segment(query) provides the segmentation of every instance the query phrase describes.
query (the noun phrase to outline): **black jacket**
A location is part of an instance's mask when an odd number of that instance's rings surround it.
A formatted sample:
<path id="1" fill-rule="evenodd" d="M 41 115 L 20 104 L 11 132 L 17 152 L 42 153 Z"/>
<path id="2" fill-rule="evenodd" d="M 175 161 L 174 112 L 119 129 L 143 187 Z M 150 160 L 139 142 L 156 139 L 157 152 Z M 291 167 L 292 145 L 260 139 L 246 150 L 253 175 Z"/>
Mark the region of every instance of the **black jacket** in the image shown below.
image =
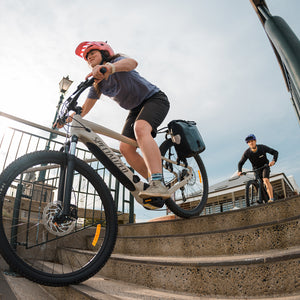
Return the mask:
<path id="1" fill-rule="evenodd" d="M 257 150 L 258 151 L 254 152 L 249 148 L 245 151 L 241 159 L 238 164 L 238 171 L 240 172 L 242 171 L 242 167 L 246 161 L 248 159 L 249 159 L 252 165 L 253 169 L 256 169 L 261 167 L 266 164 L 269 164 L 269 159 L 268 161 L 266 153 L 273 155 L 273 159 L 276 163 L 278 156 L 278 151 L 275 150 L 267 146 L 263 145 L 257 145 Z"/>

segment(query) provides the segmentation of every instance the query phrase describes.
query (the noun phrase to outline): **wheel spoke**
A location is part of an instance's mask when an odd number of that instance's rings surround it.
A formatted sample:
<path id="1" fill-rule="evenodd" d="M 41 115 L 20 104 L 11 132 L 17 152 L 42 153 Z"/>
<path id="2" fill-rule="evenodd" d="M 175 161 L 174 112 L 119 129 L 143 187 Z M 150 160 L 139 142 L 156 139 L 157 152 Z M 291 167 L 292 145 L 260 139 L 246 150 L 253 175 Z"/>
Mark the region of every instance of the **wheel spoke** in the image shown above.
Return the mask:
<path id="1" fill-rule="evenodd" d="M 175 149 L 171 140 L 167 140 L 160 147 L 162 155 L 173 162 L 168 161 L 163 164 L 163 175 L 166 186 L 170 189 L 175 190 L 171 198 L 166 201 L 166 204 L 172 212 L 181 217 L 187 218 L 192 216 L 199 215 L 204 208 L 207 199 L 208 189 L 208 182 L 206 172 L 201 158 L 197 155 L 186 159 L 186 164 L 177 164 L 177 154 Z M 177 187 L 183 184 L 177 191 L 176 188 Z"/>
<path id="2" fill-rule="evenodd" d="M 0 178 L 0 183 L 4 187 L 0 197 L 0 228 L 1 252 L 10 265 L 21 274 L 28 278 L 44 284 L 55 285 L 64 285 L 82 281 L 94 274 L 96 270 L 101 268 L 109 257 L 113 249 L 117 233 L 117 218 L 110 192 L 103 181 L 92 168 L 82 161 L 76 160 L 70 207 L 70 214 L 61 220 L 56 218 L 63 210 L 64 205 L 62 197 L 62 181 L 59 176 L 64 176 L 65 164 L 65 154 L 58 152 L 48 152 L 44 151 L 30 154 L 19 159 L 6 169 Z M 98 228 L 103 228 L 102 232 L 98 234 L 97 243 L 93 247 L 92 242 Z M 41 179 L 38 173 L 41 167 L 45 170 Z M 35 174 L 28 175 L 29 171 L 35 170 Z M 96 226 L 101 223 L 101 227 Z M 74 248 L 77 252 L 75 256 Z"/>

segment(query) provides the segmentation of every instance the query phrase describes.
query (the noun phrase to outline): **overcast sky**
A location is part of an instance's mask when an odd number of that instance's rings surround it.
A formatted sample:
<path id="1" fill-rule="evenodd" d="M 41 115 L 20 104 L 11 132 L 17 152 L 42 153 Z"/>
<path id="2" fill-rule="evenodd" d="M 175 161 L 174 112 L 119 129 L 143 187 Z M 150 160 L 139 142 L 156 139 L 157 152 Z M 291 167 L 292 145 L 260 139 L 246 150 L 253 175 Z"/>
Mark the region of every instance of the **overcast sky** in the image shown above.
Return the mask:
<path id="1" fill-rule="evenodd" d="M 265 144 L 279 151 L 278 163 L 271 169 L 272 173 L 283 172 L 288 176 L 293 175 L 300 186 L 300 128 L 276 58 L 255 12 L 249 0 L 194 0 L 110 1 L 90 0 L 40 1 L 0 0 L 0 28 L 1 44 L 0 51 L 1 97 L 0 110 L 46 126 L 51 126 L 59 98 L 58 84 L 62 77 L 68 75 L 74 82 L 69 91 L 73 91 L 89 71 L 86 62 L 73 54 L 79 42 L 90 40 L 107 40 L 116 52 L 124 53 L 136 59 L 139 63 L 137 70 L 143 76 L 161 88 L 168 96 L 171 103 L 171 109 L 163 125 L 174 119 L 188 119 L 196 121 L 207 147 L 202 157 L 207 169 L 210 184 L 227 179 L 236 171 L 238 161 L 247 146 L 243 140 L 250 132 L 256 135 L 259 143 Z M 127 112 L 105 97 L 86 118 L 118 131 L 122 128 Z M 267 3 L 272 14 L 282 16 L 298 36 L 300 36 L 300 0 L 272 0 Z M 246 162 L 245 167 L 250 169 L 250 164 Z M 0 119 L 2 130 L 4 121 Z"/>

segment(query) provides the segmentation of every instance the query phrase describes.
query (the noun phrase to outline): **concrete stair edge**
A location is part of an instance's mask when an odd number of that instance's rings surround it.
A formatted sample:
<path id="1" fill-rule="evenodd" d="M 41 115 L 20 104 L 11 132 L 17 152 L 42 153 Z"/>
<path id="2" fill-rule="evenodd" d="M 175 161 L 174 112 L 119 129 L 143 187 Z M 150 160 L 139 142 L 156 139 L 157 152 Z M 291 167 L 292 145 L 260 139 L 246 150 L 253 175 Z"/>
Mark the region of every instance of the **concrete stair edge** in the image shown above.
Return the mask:
<path id="1" fill-rule="evenodd" d="M 202 297 L 203 296 L 214 295 L 220 297 L 228 296 L 241 298 L 245 297 L 280 296 L 285 296 L 297 293 L 300 294 L 300 281 L 299 270 L 300 252 L 298 247 L 297 251 L 284 254 L 279 254 L 268 257 L 241 257 L 235 259 L 228 257 L 224 260 L 222 257 L 218 262 L 210 261 L 204 261 L 203 257 L 201 262 L 193 261 L 186 258 L 184 262 L 164 261 L 165 257 L 155 261 L 152 257 L 148 258 L 119 257 L 113 256 L 99 273 L 101 276 L 105 276 L 117 280 L 123 280 L 131 283 L 142 284 L 148 287 L 157 288 L 179 292 L 189 292 Z M 118 272 L 122 268 L 122 273 Z"/>
<path id="2" fill-rule="evenodd" d="M 117 237 L 125 237 L 154 236 L 180 234 L 190 234 L 199 232 L 199 233 L 209 227 L 214 227 L 211 231 L 223 230 L 228 229 L 238 228 L 281 220 L 300 215 L 300 207 L 298 203 L 300 196 L 296 196 L 290 198 L 276 201 L 273 203 L 254 206 L 237 210 L 196 217 L 188 219 L 176 219 L 164 221 L 150 222 L 120 225 Z"/>
<path id="3" fill-rule="evenodd" d="M 151 250 L 151 255 L 156 256 L 177 256 L 218 255 L 254 253 L 259 251 L 263 251 L 269 249 L 277 249 L 286 248 L 290 246 L 296 246 L 300 240 L 300 216 L 296 216 L 285 220 L 271 222 L 260 225 L 254 225 L 242 228 L 239 228 L 210 232 L 182 235 L 184 234 L 162 236 L 124 237 L 118 237 L 114 252 L 134 255 L 147 255 Z M 90 239 L 87 237 L 87 245 L 91 244 Z"/>
<path id="4" fill-rule="evenodd" d="M 265 251 L 248 254 L 234 255 L 203 256 L 192 257 L 180 256 L 169 257 L 165 256 L 157 256 L 135 255 L 117 254 L 113 253 L 109 260 L 123 261 L 135 263 L 143 263 L 167 265 L 178 266 L 188 266 L 195 265 L 199 267 L 202 266 L 218 266 L 223 265 L 227 266 L 234 265 L 250 265 L 256 264 L 278 262 L 276 261 L 295 259 L 300 259 L 300 245 L 295 246 L 286 249 L 279 249 L 265 250 Z M 85 250 L 65 249 L 61 251 L 67 252 L 70 251 L 72 255 L 85 255 Z"/>
<path id="5" fill-rule="evenodd" d="M 154 300 L 195 300 L 200 298 L 194 294 L 175 292 L 160 289 L 150 288 L 140 285 L 119 280 L 112 279 L 98 275 L 93 277 L 86 281 L 78 285 L 72 285 L 67 288 L 71 294 L 77 293 L 81 300 L 87 299 L 94 300 L 129 300 L 133 299 Z M 238 299 L 267 300 L 275 299 L 278 300 L 297 300 L 300 294 L 296 294 L 282 297 L 250 297 L 240 298 Z M 234 299 L 231 297 L 222 297 L 218 296 L 217 298 L 213 296 L 201 296 L 201 299 L 206 300 L 225 300 Z M 54 288 L 45 287 L 51 292 Z M 61 291 L 61 295 L 65 295 L 65 293 Z M 78 299 L 75 295 L 75 297 L 71 299 Z M 60 299 L 68 299 L 66 298 L 57 298 Z M 63 289 L 62 287 L 57 289 Z"/>
<path id="6" fill-rule="evenodd" d="M 154 257 L 119 255 L 113 254 L 105 266 L 99 271 L 98 275 L 114 279 L 145 286 L 151 288 L 183 293 L 191 293 L 200 296 L 216 295 L 220 297 L 225 295 L 232 296 L 243 296 L 243 293 L 247 293 L 247 296 L 276 296 L 289 295 L 292 293 L 300 292 L 300 276 L 296 277 L 299 272 L 300 252 L 300 245 L 283 250 L 269 250 L 259 254 L 212 257 L 199 257 L 195 258 L 181 257 Z M 85 255 L 82 250 L 78 250 L 77 255 Z M 76 255 L 73 249 L 72 256 Z M 253 285 L 257 288 L 253 290 Z"/>
<path id="7" fill-rule="evenodd" d="M 188 293 L 175 293 L 170 291 L 159 289 L 148 288 L 142 285 L 127 282 L 120 280 L 116 280 L 98 275 L 76 286 L 70 286 L 70 288 L 80 291 L 83 294 L 92 294 L 92 299 L 101 299 L 106 300 L 105 295 L 111 297 L 106 299 L 123 299 L 129 300 L 133 299 L 154 300 L 193 300 L 199 299 L 199 296 Z M 207 300 L 219 300 L 240 299 L 263 300 L 300 300 L 300 292 L 292 295 L 276 296 L 267 297 L 267 295 L 260 297 L 251 297 L 247 296 L 236 298 L 237 297 L 213 296 L 215 295 L 207 296 L 202 295 L 200 299 Z"/>
<path id="8" fill-rule="evenodd" d="M 47 292 L 44 288 L 36 283 L 29 280 L 23 277 L 19 276 L 15 276 L 4 274 L 3 276 L 10 287 L 17 300 L 32 300 L 33 298 L 33 294 L 35 299 L 52 300 L 56 300 L 56 298 L 52 295 Z"/>

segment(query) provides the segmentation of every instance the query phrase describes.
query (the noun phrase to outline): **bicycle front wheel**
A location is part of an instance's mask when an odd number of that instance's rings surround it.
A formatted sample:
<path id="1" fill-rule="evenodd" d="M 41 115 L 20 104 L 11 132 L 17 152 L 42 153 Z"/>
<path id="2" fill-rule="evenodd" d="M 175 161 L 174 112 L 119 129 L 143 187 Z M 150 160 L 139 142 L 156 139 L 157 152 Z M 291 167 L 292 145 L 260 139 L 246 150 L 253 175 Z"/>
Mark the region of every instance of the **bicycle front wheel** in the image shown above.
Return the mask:
<path id="1" fill-rule="evenodd" d="M 59 191 L 64 181 L 64 176 L 67 165 L 67 154 L 61 152 L 43 151 L 25 155 L 17 160 L 7 167 L 0 177 L 0 251 L 3 257 L 14 271 L 40 284 L 55 286 L 60 286 L 78 283 L 87 279 L 99 271 L 104 265 L 112 253 L 115 244 L 117 233 L 117 216 L 111 193 L 101 177 L 88 164 L 75 157 L 75 168 L 72 188 L 70 216 L 64 220 L 59 222 L 54 220 L 54 216 L 60 213 L 65 207 Z"/>
<path id="2" fill-rule="evenodd" d="M 201 158 L 198 154 L 197 155 L 187 158 L 187 166 L 184 167 L 167 161 L 163 161 L 163 173 L 165 184 L 169 188 L 183 180 L 185 177 L 190 175 L 190 178 L 186 184 L 175 192 L 172 197 L 166 200 L 167 207 L 176 215 L 183 218 L 188 218 L 200 215 L 204 208 L 205 207 L 208 195 L 208 180 L 206 170 Z M 164 141 L 160 147 L 161 155 L 168 159 L 177 162 L 177 154 L 174 145 L 170 138 L 169 140 Z"/>
<path id="3" fill-rule="evenodd" d="M 246 203 L 247 207 L 251 206 L 257 203 L 261 203 L 261 201 L 259 198 L 259 186 L 256 180 L 251 180 L 247 182 L 246 187 Z"/>

